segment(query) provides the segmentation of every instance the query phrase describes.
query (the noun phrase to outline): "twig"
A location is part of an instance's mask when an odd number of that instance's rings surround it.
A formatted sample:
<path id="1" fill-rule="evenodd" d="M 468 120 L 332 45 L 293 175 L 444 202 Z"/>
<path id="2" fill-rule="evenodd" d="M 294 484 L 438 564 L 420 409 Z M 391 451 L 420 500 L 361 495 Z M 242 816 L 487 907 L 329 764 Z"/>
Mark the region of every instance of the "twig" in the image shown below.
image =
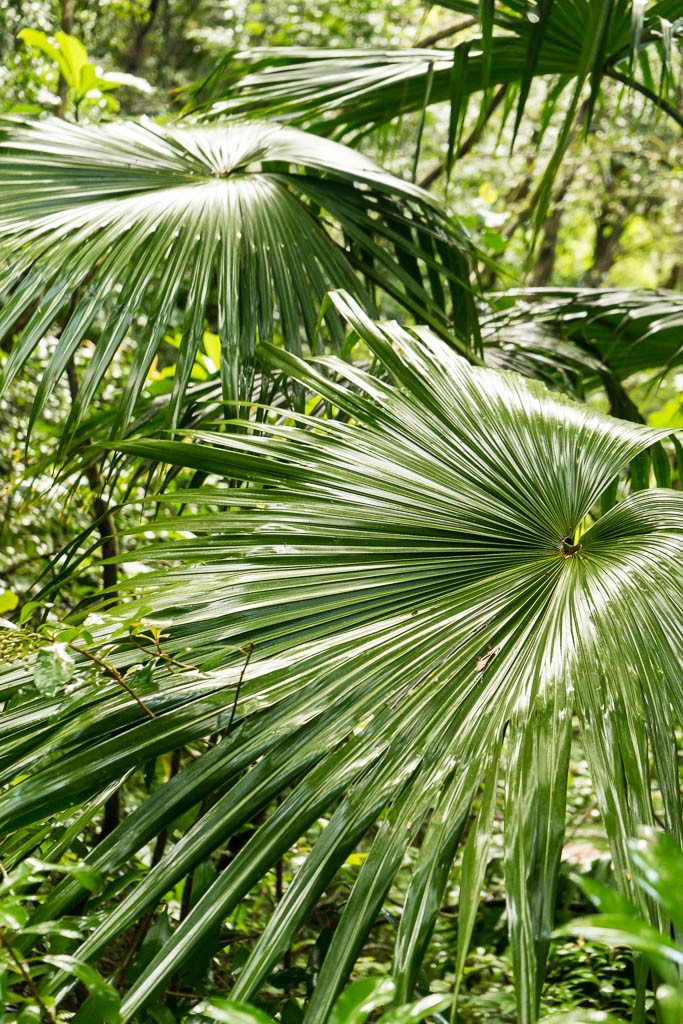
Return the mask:
<path id="1" fill-rule="evenodd" d="M 476 17 L 469 17 L 449 25 L 444 28 L 424 37 L 413 45 L 415 49 L 432 47 L 437 43 L 477 24 L 478 20 Z"/>
<path id="2" fill-rule="evenodd" d="M 241 672 L 238 682 L 229 720 L 224 732 L 224 737 L 230 733 L 236 712 L 240 691 L 250 659 L 255 647 L 254 643 L 250 643 L 243 652 L 246 654 L 246 659 Z"/>
<path id="3" fill-rule="evenodd" d="M 500 106 L 508 88 L 509 83 L 503 83 L 498 89 L 489 103 L 484 115 L 478 122 L 472 131 L 459 148 L 456 154 L 456 159 L 460 159 L 467 155 L 481 137 L 486 126 L 496 109 Z M 446 159 L 442 158 L 435 166 L 419 183 L 420 187 L 427 189 L 441 176 L 446 164 Z"/>
<path id="4" fill-rule="evenodd" d="M 124 688 L 143 709 L 150 718 L 154 719 L 156 716 L 148 706 L 136 693 L 116 668 L 88 650 L 79 646 L 73 642 L 70 642 L 66 645 L 71 649 L 87 658 L 100 667 L 103 671 L 117 682 L 120 686 Z"/>
<path id="5" fill-rule="evenodd" d="M 17 967 L 22 977 L 30 990 L 33 997 L 38 1005 L 51 1022 L 55 1022 L 56 1018 L 52 1012 L 44 1003 L 38 991 L 30 972 L 27 971 L 22 960 L 15 952 L 7 938 L 0 931 L 0 944 L 7 952 Z"/>
<path id="6" fill-rule="evenodd" d="M 182 671 L 197 671 L 196 666 L 182 662 L 170 655 L 162 649 L 159 638 L 145 633 L 138 633 L 129 637 L 129 640 L 132 644 L 137 649 L 146 654 L 150 652 L 139 640 L 146 640 L 152 643 L 157 652 L 158 659 L 169 665 L 173 665 Z M 167 638 L 169 634 L 163 634 L 163 638 Z"/>

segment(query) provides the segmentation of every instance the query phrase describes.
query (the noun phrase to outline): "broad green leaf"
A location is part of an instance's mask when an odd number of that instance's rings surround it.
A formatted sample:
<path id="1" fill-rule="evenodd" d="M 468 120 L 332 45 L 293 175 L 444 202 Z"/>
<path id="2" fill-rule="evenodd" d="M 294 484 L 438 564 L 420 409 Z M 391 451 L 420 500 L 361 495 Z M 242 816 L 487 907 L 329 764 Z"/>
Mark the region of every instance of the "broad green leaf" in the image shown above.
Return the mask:
<path id="1" fill-rule="evenodd" d="M 74 86 L 74 80 L 71 66 L 59 47 L 51 43 L 46 33 L 33 29 L 25 28 L 18 33 L 18 37 L 27 45 L 39 50 L 58 65 L 60 73 L 68 86 Z"/>
<path id="2" fill-rule="evenodd" d="M 95 80 L 94 69 L 89 63 L 86 49 L 76 37 L 59 30 L 55 35 L 56 42 L 64 62 L 69 70 L 68 83 L 74 90 L 76 100 L 80 100 L 94 84 Z M 90 82 L 86 71 L 90 68 L 92 73 Z"/>
<path id="3" fill-rule="evenodd" d="M 19 602 L 19 598 L 13 591 L 3 590 L 0 594 L 0 614 L 4 615 L 6 613 L 14 610 L 17 606 Z"/>
<path id="4" fill-rule="evenodd" d="M 272 1017 L 255 1007 L 235 1001 L 219 997 L 215 997 L 199 1004 L 194 1008 L 193 1013 L 200 1014 L 206 1019 L 218 1021 L 224 1024 L 275 1024 Z"/>
<path id="5" fill-rule="evenodd" d="M 382 1015 L 378 1024 L 411 1024 L 422 1021 L 447 1008 L 451 1002 L 451 997 L 437 994 L 433 994 L 424 997 L 412 1003 L 393 1008 Z"/>
<path id="6" fill-rule="evenodd" d="M 72 1019 L 73 1024 L 90 1024 L 95 1020 L 100 1021 L 104 1024 L 119 1024 L 120 1019 L 118 995 L 114 992 L 113 996 L 105 993 L 97 993 L 89 996 L 79 1007 Z"/>
<path id="7" fill-rule="evenodd" d="M 646 830 L 642 836 L 632 841 L 630 847 L 632 860 L 637 883 L 646 893 L 659 903 L 679 933 L 683 933 L 683 893 L 681 889 L 680 881 L 683 876 L 683 849 L 670 835 Z"/>
<path id="8" fill-rule="evenodd" d="M 667 970 L 667 964 L 680 968 L 683 964 L 683 951 L 664 935 L 645 922 L 635 917 L 618 914 L 603 914 L 596 916 L 581 918 L 559 930 L 558 934 L 571 934 L 580 936 L 587 940 L 603 943 L 612 946 L 626 946 L 644 954 L 656 969 L 673 979 L 677 978 L 677 970 Z"/>
<path id="9" fill-rule="evenodd" d="M 0 927 L 13 931 L 19 931 L 26 925 L 29 915 L 27 908 L 21 901 L 9 898 L 4 898 L 0 904 Z"/>
<path id="10" fill-rule="evenodd" d="M 660 985 L 656 990 L 656 994 L 657 1008 L 662 1020 L 662 1024 L 679 1024 L 683 1017 L 683 993 L 680 988 L 672 985 Z"/>
<path id="11" fill-rule="evenodd" d="M 75 957 L 64 955 L 50 955 L 44 957 L 45 962 L 76 977 L 88 989 L 89 997 L 81 1006 L 73 1019 L 78 1024 L 88 1024 L 94 1019 L 100 1020 L 105 1024 L 120 1024 L 120 997 L 114 988 L 102 978 L 94 968 Z"/>
<path id="12" fill-rule="evenodd" d="M 355 982 L 348 986 L 335 1002 L 329 1017 L 329 1024 L 364 1024 L 371 1012 L 389 1002 L 393 997 L 395 986 L 390 978 L 367 978 Z"/>
<path id="13" fill-rule="evenodd" d="M 41 1024 L 44 1018 L 42 1008 L 34 1004 L 28 1004 L 21 1009 L 17 1017 L 17 1024 Z"/>
<path id="14" fill-rule="evenodd" d="M 599 882 L 589 876 L 582 876 L 576 879 L 581 888 L 598 910 L 604 913 L 625 915 L 637 915 L 637 909 L 633 903 L 612 887 Z"/>

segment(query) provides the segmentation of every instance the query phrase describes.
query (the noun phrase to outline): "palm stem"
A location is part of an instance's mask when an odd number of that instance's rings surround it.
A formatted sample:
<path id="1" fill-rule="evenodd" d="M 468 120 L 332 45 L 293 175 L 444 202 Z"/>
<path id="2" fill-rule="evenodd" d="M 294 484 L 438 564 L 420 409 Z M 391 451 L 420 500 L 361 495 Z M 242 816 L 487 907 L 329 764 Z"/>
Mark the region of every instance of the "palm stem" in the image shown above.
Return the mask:
<path id="1" fill-rule="evenodd" d="M 117 565 L 109 561 L 117 556 L 118 550 L 115 524 L 110 510 L 102 495 L 103 482 L 97 463 L 91 463 L 84 466 L 84 473 L 93 496 L 92 505 L 93 518 L 96 523 L 100 539 L 100 548 L 103 560 L 102 567 L 102 576 L 103 588 L 107 595 L 105 605 L 113 604 L 117 600 L 116 590 L 118 579 Z M 70 359 L 67 368 L 67 380 L 72 404 L 76 401 L 79 389 L 78 378 L 74 360 Z M 91 441 L 85 441 L 85 448 L 91 447 Z"/>
<path id="2" fill-rule="evenodd" d="M 606 76 L 632 89 L 647 98 L 652 104 L 660 109 L 675 121 L 679 126 L 683 128 L 683 113 L 663 98 L 638 81 L 630 78 L 612 67 L 608 67 L 605 72 Z"/>

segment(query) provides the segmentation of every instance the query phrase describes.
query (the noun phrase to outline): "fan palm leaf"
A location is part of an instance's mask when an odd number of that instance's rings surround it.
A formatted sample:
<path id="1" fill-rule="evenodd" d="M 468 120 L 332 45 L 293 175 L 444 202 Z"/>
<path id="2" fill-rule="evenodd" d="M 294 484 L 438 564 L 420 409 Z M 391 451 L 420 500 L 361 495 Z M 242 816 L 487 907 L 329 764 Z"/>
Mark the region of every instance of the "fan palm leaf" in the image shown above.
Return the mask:
<path id="1" fill-rule="evenodd" d="M 354 964 L 409 848 L 414 846 L 411 879 L 396 939 L 393 969 L 398 1001 L 410 999 L 460 841 L 465 847 L 458 958 L 462 970 L 484 870 L 499 771 L 505 778 L 505 873 L 520 1022 L 535 1020 L 553 921 L 554 896 L 563 840 L 572 715 L 577 714 L 621 885 L 628 889 L 628 838 L 654 819 L 649 761 L 652 756 L 668 828 L 681 835 L 674 729 L 681 721 L 683 496 L 669 489 L 628 492 L 601 517 L 599 499 L 630 463 L 665 433 L 597 414 L 510 373 L 470 366 L 428 330 L 374 325 L 350 297 L 337 296 L 337 309 L 374 352 L 389 380 L 327 357 L 312 365 L 271 346 L 263 356 L 342 414 L 338 419 L 298 414 L 230 434 L 196 433 L 193 443 L 132 441 L 123 450 L 247 484 L 244 488 L 209 486 L 185 495 L 197 506 L 188 537 L 158 542 L 134 555 L 162 568 L 145 575 L 126 615 L 147 617 L 166 633 L 165 651 L 198 667 L 183 674 L 159 668 L 154 683 L 131 675 L 154 718 L 112 681 L 69 700 L 38 698 L 8 710 L 0 727 L 0 826 L 5 833 L 32 827 L 48 813 L 78 805 L 150 758 L 214 733 L 224 737 L 158 789 L 89 855 L 89 863 L 111 877 L 180 814 L 210 796 L 206 809 L 168 853 L 120 898 L 100 897 L 95 925 L 75 956 L 94 960 L 180 880 L 259 814 L 263 821 L 132 984 L 123 1001 L 127 1021 L 172 978 L 295 841 L 328 819 L 238 976 L 231 998 L 252 999 L 356 844 L 369 844 L 306 1012 L 306 1024 L 322 1024 Z M 59 884 L 36 917 L 54 917 L 83 898 L 76 879 Z M 26 672 L 18 668 L 0 678 L 5 696 L 15 691 Z M 189 528 L 185 516 L 161 520 L 164 531 Z M 125 647 L 112 657 L 125 667 Z"/>
<path id="2" fill-rule="evenodd" d="M 624 289 L 574 289 L 533 288 L 488 296 L 493 308 L 480 316 L 486 364 L 541 379 L 552 386 L 580 398 L 600 385 L 606 390 L 614 414 L 627 419 L 642 417 L 628 393 L 627 378 L 650 371 L 654 381 L 679 365 L 683 359 L 680 328 L 683 321 L 683 302 L 676 292 L 663 290 L 648 292 Z"/>
<path id="3" fill-rule="evenodd" d="M 525 330 L 530 324 L 547 334 L 548 342 L 565 340 L 577 343 L 602 361 L 621 380 L 647 370 L 665 372 L 679 365 L 683 359 L 681 332 L 683 325 L 683 300 L 680 293 L 663 289 L 649 292 L 632 289 L 607 289 L 532 288 L 488 296 L 493 303 L 501 298 L 506 306 L 510 297 L 515 298 L 515 305 L 500 310 L 485 318 L 485 335 L 500 342 L 511 341 L 518 337 L 522 343 Z"/>
<path id="4" fill-rule="evenodd" d="M 96 343 L 71 414 L 69 430 L 77 425 L 125 338 L 133 338 L 134 353 L 115 428 L 124 429 L 153 362 L 170 330 L 181 334 L 169 419 L 177 423 L 199 343 L 207 323 L 220 336 L 223 397 L 228 403 L 251 397 L 255 343 L 278 334 L 295 353 L 318 342 L 317 320 L 324 294 L 332 287 L 345 287 L 371 307 L 375 287 L 467 348 L 476 332 L 476 320 L 469 291 L 468 244 L 451 219 L 421 190 L 386 173 L 369 160 L 340 145 L 278 125 L 231 123 L 204 128 L 125 123 L 84 126 L 53 119 L 41 123 L 7 123 L 0 147 L 0 185 L 3 191 L 0 255 L 0 339 L 19 331 L 3 370 L 1 385 L 7 388 L 38 344 L 61 317 L 63 326 L 37 393 L 32 415 L 35 421 L 55 383 L 85 339 Z M 341 327 L 331 308 L 327 317 L 333 340 L 341 342 Z"/>
<path id="5" fill-rule="evenodd" d="M 647 5 L 629 0 L 565 0 L 561 3 L 546 0 L 530 15 L 527 0 L 509 0 L 495 5 L 472 0 L 444 0 L 439 5 L 481 19 L 482 38 L 460 42 L 454 49 L 354 50 L 323 51 L 310 48 L 273 48 L 230 55 L 197 93 L 193 102 L 211 110 L 284 117 L 330 135 L 362 132 L 433 103 L 451 102 L 453 123 L 458 121 L 466 98 L 500 84 L 518 89 L 517 126 L 534 77 L 550 77 L 567 85 L 575 81 L 575 98 L 565 119 L 566 131 L 584 83 L 590 79 L 590 109 L 605 77 L 643 93 L 682 126 L 675 90 L 676 74 L 672 55 L 681 41 L 680 6 L 676 0 L 667 0 Z"/>

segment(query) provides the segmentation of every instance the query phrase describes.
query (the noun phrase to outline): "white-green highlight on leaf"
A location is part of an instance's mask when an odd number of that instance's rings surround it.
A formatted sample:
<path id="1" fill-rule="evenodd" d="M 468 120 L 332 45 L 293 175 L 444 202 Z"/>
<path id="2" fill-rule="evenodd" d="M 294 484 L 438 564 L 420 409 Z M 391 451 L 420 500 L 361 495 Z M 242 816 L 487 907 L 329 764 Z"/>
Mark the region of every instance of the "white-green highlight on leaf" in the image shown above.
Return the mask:
<path id="1" fill-rule="evenodd" d="M 40 693 L 52 696 L 58 692 L 72 679 L 75 669 L 74 659 L 66 644 L 60 643 L 54 643 L 39 649 L 36 655 L 33 676 L 34 684 Z"/>
<path id="2" fill-rule="evenodd" d="M 201 338 L 207 328 L 220 336 L 222 393 L 227 404 L 251 398 L 256 341 L 279 339 L 291 352 L 320 348 L 318 320 L 322 299 L 331 288 L 347 288 L 371 309 L 376 288 L 466 349 L 476 337 L 476 317 L 469 289 L 470 245 L 448 215 L 422 190 L 389 174 L 363 156 L 335 142 L 275 124 L 229 122 L 207 127 L 162 127 L 151 122 L 82 125 L 54 119 L 33 123 L 6 119 L 0 135 L 0 297 L 0 338 L 17 334 L 0 383 L 7 388 L 44 337 L 52 331 L 58 339 L 35 398 L 33 421 L 84 340 L 95 344 L 70 417 L 74 428 L 88 407 L 121 345 L 128 341 L 134 352 L 114 429 L 124 428 L 167 333 L 181 332 L 170 405 L 170 422 L 177 423 Z M 332 307 L 325 318 L 333 346 L 341 343 L 344 333 Z"/>
<path id="3" fill-rule="evenodd" d="M 193 435 L 193 442 L 128 442 L 123 450 L 208 473 L 218 482 L 184 496 L 197 505 L 191 535 L 138 548 L 130 555 L 151 565 L 125 614 L 150 616 L 167 634 L 166 649 L 199 670 L 188 674 L 158 670 L 155 690 L 146 695 L 154 720 L 112 685 L 60 711 L 44 695 L 0 722 L 1 828 L 8 832 L 54 809 L 76 805 L 135 764 L 231 725 L 228 735 L 156 792 L 91 854 L 91 865 L 114 873 L 165 825 L 210 792 L 212 806 L 142 880 L 132 884 L 74 955 L 90 963 L 194 868 L 262 810 L 264 820 L 127 991 L 122 1012 L 126 1021 L 168 984 L 202 938 L 223 921 L 279 858 L 323 817 L 328 820 L 246 961 L 229 997 L 252 1001 L 349 855 L 364 837 L 368 847 L 306 1011 L 306 1024 L 326 1023 L 411 845 L 417 846 L 392 968 L 400 1001 L 408 1001 L 448 884 L 450 865 L 461 841 L 466 845 L 464 927 L 469 930 L 485 864 L 492 811 L 504 794 L 504 863 L 520 1022 L 533 1022 L 537 1014 L 564 832 L 567 763 L 574 721 L 579 723 L 622 888 L 637 902 L 626 872 L 629 839 L 654 820 L 651 788 L 658 783 L 668 829 L 680 833 L 681 807 L 676 781 L 675 730 L 683 721 L 680 680 L 683 657 L 683 495 L 670 489 L 639 489 L 600 515 L 601 493 L 665 432 L 606 417 L 516 375 L 470 365 L 427 330 L 372 323 L 350 296 L 339 295 L 335 308 L 378 359 L 377 376 L 329 356 L 308 363 L 276 347 L 264 348 L 264 359 L 339 411 L 339 418 L 297 414 L 232 433 Z M 79 900 L 79 886 L 72 879 L 56 888 L 37 914 L 52 917 Z M 161 527 L 188 531 L 188 518 L 163 517 Z"/>

